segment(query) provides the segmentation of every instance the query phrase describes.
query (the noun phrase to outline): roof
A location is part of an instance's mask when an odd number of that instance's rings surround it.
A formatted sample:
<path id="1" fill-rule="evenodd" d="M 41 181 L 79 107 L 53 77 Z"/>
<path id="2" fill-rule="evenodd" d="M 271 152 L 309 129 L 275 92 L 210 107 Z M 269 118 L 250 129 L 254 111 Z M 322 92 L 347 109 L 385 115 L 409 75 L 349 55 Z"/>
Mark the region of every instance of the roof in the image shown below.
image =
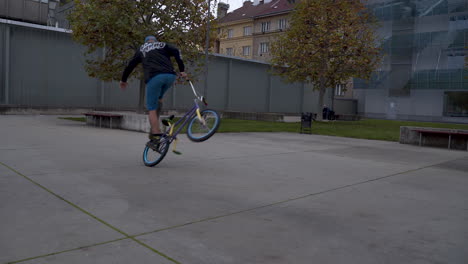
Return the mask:
<path id="1" fill-rule="evenodd" d="M 249 1 L 244 2 L 243 6 L 229 13 L 218 21 L 221 23 L 225 23 L 252 18 L 259 16 L 264 16 L 273 15 L 277 13 L 280 13 L 292 10 L 295 6 L 287 0 L 273 0 L 272 2 L 254 5 Z"/>

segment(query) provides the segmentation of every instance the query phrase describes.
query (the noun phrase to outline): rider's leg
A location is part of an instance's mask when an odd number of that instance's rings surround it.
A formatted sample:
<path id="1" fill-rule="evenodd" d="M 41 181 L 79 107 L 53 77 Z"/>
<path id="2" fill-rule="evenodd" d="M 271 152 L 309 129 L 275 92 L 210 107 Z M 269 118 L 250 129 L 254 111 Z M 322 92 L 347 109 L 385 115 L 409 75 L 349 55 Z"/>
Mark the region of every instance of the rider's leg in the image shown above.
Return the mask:
<path id="1" fill-rule="evenodd" d="M 147 106 L 149 113 L 149 120 L 151 128 L 150 138 L 153 138 L 151 134 L 157 137 L 161 134 L 161 130 L 159 120 L 160 113 L 161 111 L 162 99 L 165 93 L 172 85 L 175 80 L 176 75 L 170 74 L 159 74 L 151 79 L 147 86 Z"/>
<path id="2" fill-rule="evenodd" d="M 154 134 L 161 134 L 160 126 L 159 121 L 158 111 L 156 110 L 150 110 L 149 113 L 149 120 L 151 127 L 151 133 Z"/>
<path id="3" fill-rule="evenodd" d="M 151 79 L 147 84 L 146 91 L 146 106 L 148 110 L 148 116 L 150 125 L 150 139 L 154 139 L 151 135 L 156 134 L 161 134 L 159 123 L 158 108 L 158 103 L 162 88 L 163 84 L 164 84 L 163 79 L 160 75 L 157 75 Z"/>

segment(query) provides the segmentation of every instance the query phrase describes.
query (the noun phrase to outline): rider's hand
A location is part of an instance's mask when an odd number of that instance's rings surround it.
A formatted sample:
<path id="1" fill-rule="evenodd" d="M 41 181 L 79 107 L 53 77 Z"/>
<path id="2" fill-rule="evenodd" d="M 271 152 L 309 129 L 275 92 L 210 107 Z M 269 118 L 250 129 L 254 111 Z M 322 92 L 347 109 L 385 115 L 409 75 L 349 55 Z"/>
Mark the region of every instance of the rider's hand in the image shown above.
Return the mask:
<path id="1" fill-rule="evenodd" d="M 180 72 L 180 76 L 184 78 L 187 78 L 188 75 L 184 72 Z"/>
<path id="2" fill-rule="evenodd" d="M 121 81 L 120 83 L 120 87 L 123 91 L 124 90 L 127 88 L 128 84 L 129 83 L 125 82 Z"/>

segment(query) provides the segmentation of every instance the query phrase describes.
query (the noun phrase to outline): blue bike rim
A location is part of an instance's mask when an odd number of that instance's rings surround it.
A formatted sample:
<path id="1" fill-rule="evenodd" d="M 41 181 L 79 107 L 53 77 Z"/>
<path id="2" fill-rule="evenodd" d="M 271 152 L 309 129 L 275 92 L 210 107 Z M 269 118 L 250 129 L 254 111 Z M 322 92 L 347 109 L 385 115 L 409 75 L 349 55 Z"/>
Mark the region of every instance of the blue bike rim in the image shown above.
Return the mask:
<path id="1" fill-rule="evenodd" d="M 194 136 L 192 133 L 191 129 L 193 124 L 197 119 L 196 117 L 191 120 L 188 126 L 187 131 L 187 132 L 192 138 L 197 139 L 201 139 L 212 132 L 217 126 L 220 121 L 219 115 L 214 111 L 210 110 L 205 110 L 201 112 L 207 113 L 211 113 L 215 116 L 217 117 L 214 124 L 213 125 L 210 129 L 210 130 L 205 133 L 201 136 Z"/>

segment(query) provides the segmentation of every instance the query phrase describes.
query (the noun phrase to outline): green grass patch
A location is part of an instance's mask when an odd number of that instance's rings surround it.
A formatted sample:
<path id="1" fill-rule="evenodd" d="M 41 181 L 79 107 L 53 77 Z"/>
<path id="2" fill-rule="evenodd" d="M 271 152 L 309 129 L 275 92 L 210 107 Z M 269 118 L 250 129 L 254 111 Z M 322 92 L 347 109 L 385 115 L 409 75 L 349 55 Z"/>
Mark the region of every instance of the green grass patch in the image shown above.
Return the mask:
<path id="1" fill-rule="evenodd" d="M 419 122 L 405 121 L 383 120 L 366 119 L 359 121 L 338 121 L 320 122 L 316 121 L 312 123 L 312 134 L 335 136 L 355 138 L 394 141 L 399 141 L 399 136 L 400 126 L 408 126 L 431 127 L 439 128 L 468 129 L 468 125 L 462 124 L 439 123 Z M 299 133 L 300 129 L 300 122 L 294 123 L 273 122 L 229 119 L 222 119 L 219 132 L 290 132 Z"/>
<path id="2" fill-rule="evenodd" d="M 437 123 L 387 120 L 364 119 L 360 121 L 336 121 L 322 122 L 314 121 L 312 124 L 312 132 L 313 134 L 334 136 L 367 139 L 393 141 L 399 141 L 399 136 L 400 126 L 408 126 L 429 127 L 440 128 L 463 129 L 468 130 L 468 124 Z M 292 123 L 260 121 L 232 119 L 222 119 L 218 132 L 222 133 L 251 132 L 285 132 L 300 133 L 300 122 Z M 87 121 L 85 117 L 61 117 L 61 119 L 83 122 Z M 183 128 L 182 133 L 186 133 L 186 128 Z M 178 120 L 177 117 L 174 121 Z"/>
<path id="3" fill-rule="evenodd" d="M 59 117 L 59 119 L 69 120 L 74 121 L 82 122 L 86 122 L 86 118 L 84 117 Z"/>

